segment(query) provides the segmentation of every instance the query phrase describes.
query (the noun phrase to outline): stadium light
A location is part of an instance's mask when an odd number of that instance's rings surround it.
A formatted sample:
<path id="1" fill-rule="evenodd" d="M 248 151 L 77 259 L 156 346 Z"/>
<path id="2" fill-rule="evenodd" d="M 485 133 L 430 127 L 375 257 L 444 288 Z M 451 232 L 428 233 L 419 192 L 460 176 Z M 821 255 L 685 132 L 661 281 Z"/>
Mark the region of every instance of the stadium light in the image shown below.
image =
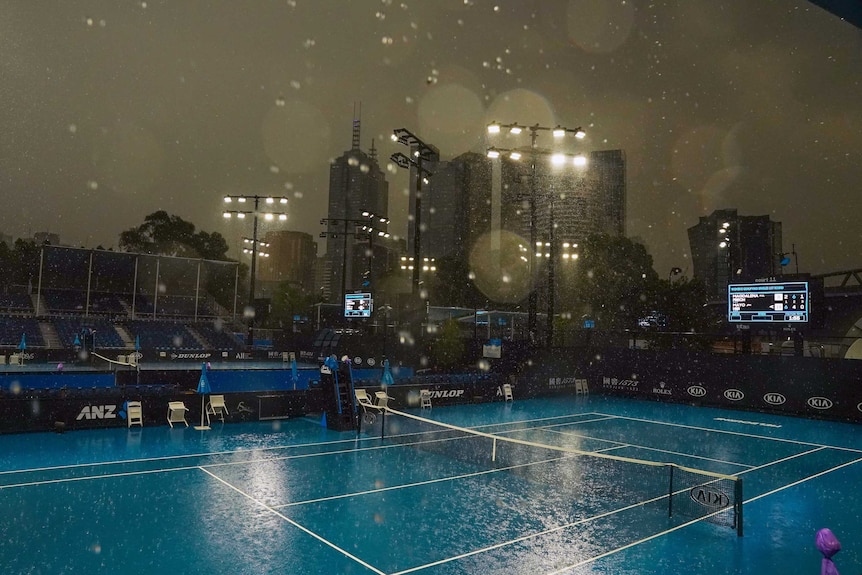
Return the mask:
<path id="1" fill-rule="evenodd" d="M 558 153 L 548 154 L 537 149 L 538 132 L 550 132 L 556 140 L 572 134 L 578 140 L 585 138 L 586 132 L 580 127 L 572 129 L 558 125 L 552 128 L 538 125 L 524 126 L 517 123 L 503 124 L 493 122 L 487 126 L 487 134 L 498 134 L 507 129 L 509 135 L 519 135 L 526 129 L 530 134 L 530 145 L 529 150 L 531 161 L 530 184 L 530 245 L 537 245 L 536 215 L 537 183 L 536 167 L 539 155 L 550 155 L 553 166 L 562 166 L 570 162 L 576 167 L 582 168 L 587 165 L 587 156 L 579 155 L 572 157 Z M 554 289 L 555 255 L 553 235 L 554 231 L 553 198 L 551 198 L 549 232 L 550 243 L 548 255 L 548 306 L 546 335 L 548 348 L 553 344 Z M 537 321 L 538 292 L 536 288 L 536 257 L 542 257 L 543 252 L 536 250 L 529 250 L 529 265 L 531 282 L 528 303 L 528 331 L 531 342 L 535 341 Z M 522 156 L 522 149 L 488 148 L 487 156 L 492 159 L 500 158 L 505 153 L 511 160 L 520 160 Z"/>
<path id="2" fill-rule="evenodd" d="M 242 250 L 251 255 L 250 280 L 249 294 L 246 314 L 248 325 L 247 339 L 246 343 L 248 348 L 252 349 L 254 345 L 255 299 L 256 275 L 256 261 L 259 255 L 258 250 L 262 244 L 258 239 L 258 218 L 262 216 L 265 221 L 287 221 L 287 214 L 282 212 L 260 211 L 261 202 L 267 206 L 284 205 L 288 204 L 288 198 L 281 196 L 239 195 L 226 195 L 223 200 L 225 204 L 244 204 L 253 202 L 253 210 L 225 210 L 222 215 L 226 219 L 235 219 L 243 220 L 248 216 L 253 216 L 253 231 L 252 238 L 243 238 L 251 246 L 250 250 Z M 261 252 L 260 257 L 268 257 L 269 253 Z"/>

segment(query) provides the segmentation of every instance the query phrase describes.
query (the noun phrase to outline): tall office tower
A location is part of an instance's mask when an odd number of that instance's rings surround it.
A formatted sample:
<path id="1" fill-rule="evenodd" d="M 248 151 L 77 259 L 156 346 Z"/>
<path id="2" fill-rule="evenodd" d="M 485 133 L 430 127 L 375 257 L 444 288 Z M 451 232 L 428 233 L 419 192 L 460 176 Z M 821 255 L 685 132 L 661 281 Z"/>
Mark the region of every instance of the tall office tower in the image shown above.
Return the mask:
<path id="1" fill-rule="evenodd" d="M 547 160 L 537 162 L 537 194 L 536 209 L 537 235 L 541 242 L 550 239 L 552 225 L 554 242 L 580 242 L 590 235 L 598 233 L 624 237 L 626 230 L 626 161 L 623 149 L 589 152 L 586 167 L 567 166 L 562 168 L 551 166 Z M 523 225 L 527 231 L 529 227 L 529 211 L 524 209 Z M 529 195 L 530 180 L 522 178 L 522 187 L 526 187 L 524 194 Z"/>
<path id="2" fill-rule="evenodd" d="M 261 251 L 269 255 L 258 260 L 257 272 L 262 292 L 270 295 L 283 281 L 299 289 L 303 295 L 313 294 L 315 288 L 314 283 L 317 254 L 317 245 L 312 236 L 304 232 L 282 230 L 267 232 L 262 240 L 269 246 L 261 247 Z"/>
<path id="3" fill-rule="evenodd" d="M 436 163 L 429 191 L 423 198 L 423 222 L 427 222 L 427 227 L 423 232 L 423 257 L 436 258 L 438 267 L 440 258 L 449 258 L 471 272 L 474 284 L 490 298 L 500 301 L 511 301 L 511 293 L 523 284 L 517 281 L 510 283 L 507 279 L 527 270 L 521 257 L 529 241 L 516 236 L 524 201 L 516 195 L 516 183 L 522 166 L 509 162 L 501 162 L 476 153 L 465 153 L 451 160 Z"/>
<path id="4" fill-rule="evenodd" d="M 700 218 L 698 224 L 688 229 L 689 240 L 695 279 L 703 281 L 710 296 L 719 299 L 726 297 L 728 283 L 750 282 L 756 279 L 773 276 L 779 268 L 779 262 L 782 256 L 782 223 L 771 221 L 768 215 L 758 216 L 739 216 L 736 209 L 721 209 Z"/>
<path id="5" fill-rule="evenodd" d="M 326 253 L 331 265 L 330 294 L 328 300 L 332 303 L 341 303 L 343 296 L 342 290 L 360 289 L 364 281 L 364 266 L 357 263 L 364 260 L 368 244 L 368 234 L 358 231 L 358 222 L 364 219 L 362 212 L 367 211 L 382 217 L 388 217 L 388 183 L 379 165 L 373 142 L 371 150 L 367 152 L 360 150 L 360 122 L 356 118 L 353 123 L 353 135 L 352 148 L 333 161 L 330 167 L 330 177 Z"/>
<path id="6" fill-rule="evenodd" d="M 314 301 L 321 302 L 327 302 L 331 300 L 332 290 L 331 282 L 332 278 L 331 262 L 327 255 L 317 257 L 316 262 L 314 278 L 314 289 L 317 295 Z"/>

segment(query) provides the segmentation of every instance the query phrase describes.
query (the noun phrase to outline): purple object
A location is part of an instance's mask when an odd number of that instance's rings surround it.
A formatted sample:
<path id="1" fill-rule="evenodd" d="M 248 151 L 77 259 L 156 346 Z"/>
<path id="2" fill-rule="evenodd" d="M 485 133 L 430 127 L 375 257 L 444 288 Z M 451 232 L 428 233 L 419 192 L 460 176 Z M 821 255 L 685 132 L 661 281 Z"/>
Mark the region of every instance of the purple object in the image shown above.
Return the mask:
<path id="1" fill-rule="evenodd" d="M 817 549 L 822 553 L 824 557 L 821 564 L 821 575 L 840 575 L 831 558 L 841 550 L 841 544 L 835 535 L 827 528 L 823 528 L 817 532 L 815 541 Z"/>

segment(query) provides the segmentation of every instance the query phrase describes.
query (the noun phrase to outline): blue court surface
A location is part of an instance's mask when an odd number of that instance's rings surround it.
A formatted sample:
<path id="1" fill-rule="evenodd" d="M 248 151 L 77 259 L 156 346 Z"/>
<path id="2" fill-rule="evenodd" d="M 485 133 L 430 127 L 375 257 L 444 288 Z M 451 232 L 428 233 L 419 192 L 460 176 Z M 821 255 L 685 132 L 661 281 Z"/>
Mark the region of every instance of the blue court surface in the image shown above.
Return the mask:
<path id="1" fill-rule="evenodd" d="M 841 573 L 860 573 L 862 563 L 862 428 L 848 424 L 592 396 L 433 408 L 420 414 L 442 422 L 595 452 L 678 464 L 744 478 L 744 537 L 730 527 L 705 520 L 671 517 L 642 491 L 650 474 L 590 456 L 533 463 L 528 474 L 511 468 L 467 462 L 454 441 L 451 455 L 422 447 L 422 440 L 401 443 L 377 437 L 373 424 L 362 434 L 328 431 L 317 417 L 230 425 L 214 423 L 211 430 L 155 425 L 134 430 L 112 429 L 0 436 L 0 562 L 4 574 L 118 573 L 249 574 L 624 574 L 717 574 L 819 573 L 821 556 L 813 544 L 816 530 L 829 526 L 845 547 L 834 559 Z"/>

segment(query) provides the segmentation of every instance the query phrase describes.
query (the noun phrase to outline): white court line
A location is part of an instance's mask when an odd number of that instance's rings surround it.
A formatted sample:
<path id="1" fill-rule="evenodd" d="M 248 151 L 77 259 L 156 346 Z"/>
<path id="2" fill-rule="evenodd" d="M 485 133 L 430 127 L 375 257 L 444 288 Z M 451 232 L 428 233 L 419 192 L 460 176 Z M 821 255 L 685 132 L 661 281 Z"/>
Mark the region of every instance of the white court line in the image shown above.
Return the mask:
<path id="1" fill-rule="evenodd" d="M 545 574 L 546 575 L 559 575 L 568 570 L 576 568 L 614 554 L 624 550 L 644 543 L 656 538 L 701 521 L 702 517 L 675 527 L 609 551 L 599 555 Z M 760 495 L 744 501 L 742 505 L 746 505 L 761 498 L 768 496 L 840 469 L 854 464 L 862 462 L 862 457 L 854 460 L 826 470 Z M 816 449 L 807 453 L 812 453 L 821 449 Z"/>
<path id="2" fill-rule="evenodd" d="M 534 465 L 540 465 L 548 463 L 552 463 L 569 459 L 569 457 L 558 457 L 522 464 L 470 473 L 444 477 L 411 483 L 391 486 L 357 492 L 354 492 L 308 500 L 299 501 L 276 505 L 271 506 L 275 509 L 328 501 L 401 489 L 405 489 L 448 481 L 452 481 L 474 477 L 506 471 Z"/>
<path id="3" fill-rule="evenodd" d="M 347 439 L 323 442 L 302 443 L 302 444 L 250 448 L 212 452 L 143 458 L 71 464 L 63 465 L 0 471 L 0 475 L 50 471 L 96 466 L 101 466 L 166 461 L 199 457 L 207 457 L 245 453 L 253 453 L 259 451 L 270 451 L 310 447 L 316 447 L 320 445 L 333 445 L 343 443 L 353 443 L 357 441 L 370 441 L 377 438 L 353 438 Z"/>
<path id="4" fill-rule="evenodd" d="M 344 439 L 322 442 L 300 443 L 301 444 L 249 448 L 211 452 L 131 459 L 92 462 L 11 470 L 0 470 L 0 476 L 4 475 L 51 471 L 96 466 L 118 465 L 151 462 L 168 461 L 198 457 L 208 457 L 265 451 L 273 451 L 349 443 L 353 444 L 357 441 L 367 442 L 377 440 L 377 437 L 361 437 L 357 438 Z M 564 415 L 551 417 L 520 420 L 516 422 L 485 424 L 474 427 L 477 428 L 504 425 L 513 425 L 541 421 L 546 421 L 573 417 L 573 415 Z M 249 462 L 269 461 L 277 458 L 262 458 Z M 604 416 L 603 419 L 612 419 L 617 416 Z M 193 468 L 198 466 L 181 467 L 180 469 Z M 311 422 L 308 418 L 300 418 L 304 421 Z M 317 452 L 322 455 L 328 452 Z M 575 418 L 582 414 L 574 414 Z M 593 415 L 591 412 L 583 415 Z M 330 453 L 339 453 L 344 451 Z"/>
<path id="5" fill-rule="evenodd" d="M 209 475 L 218 481 L 242 495 L 266 510 L 280 518 L 314 538 L 350 559 L 380 575 L 386 575 L 384 572 L 378 569 L 312 531 L 247 493 L 243 491 L 202 467 L 199 467 L 200 470 Z"/>
<path id="6" fill-rule="evenodd" d="M 45 485 L 80 481 L 113 478 L 160 473 L 197 469 L 197 466 L 187 466 L 181 467 L 151 470 L 128 472 L 91 476 L 46 480 L 5 485 L 0 485 L 0 490 L 4 489 Z"/>
<path id="7" fill-rule="evenodd" d="M 746 468 L 752 468 L 752 465 L 730 461 L 717 459 L 680 452 L 644 446 L 636 444 L 623 443 L 618 441 L 599 438 L 581 434 L 565 432 L 551 429 L 547 429 L 547 431 L 569 437 L 576 437 L 593 440 L 601 442 L 617 444 L 614 449 L 628 447 L 650 451 L 702 460 Z M 592 450 L 600 452 L 603 450 Z M 543 430 L 545 428 L 535 428 Z"/>
<path id="8" fill-rule="evenodd" d="M 390 575 L 403 575 L 493 550 L 559 531 L 602 518 L 649 503 L 659 500 L 667 496 L 661 496 L 625 507 L 546 530 L 516 538 L 511 540 L 441 560 L 398 572 Z M 689 521 L 669 529 L 654 534 L 573 564 L 568 565 L 543 575 L 560 575 L 565 572 L 615 554 L 702 521 L 710 515 L 706 515 Z M 862 462 L 862 457 L 855 460 L 836 466 L 779 488 L 743 501 L 743 506 L 756 500 L 856 463 Z M 740 473 L 746 473 L 828 448 L 824 446 L 817 446 L 816 448 L 801 454 L 796 454 Z"/>
<path id="9" fill-rule="evenodd" d="M 862 450 L 838 446 L 826 445 L 809 442 L 766 436 L 740 432 L 704 427 L 654 420 L 624 416 L 617 416 L 606 414 L 601 414 L 617 419 L 621 419 L 646 423 L 710 432 L 737 436 L 806 446 L 827 447 L 831 449 L 862 453 Z"/>
<path id="10" fill-rule="evenodd" d="M 390 574 L 391 575 L 403 575 L 447 563 L 507 546 L 583 524 L 629 510 L 650 503 L 660 500 L 668 496 L 666 494 L 661 496 L 640 502 L 573 522 L 530 534 L 475 550 L 455 556 Z"/>

